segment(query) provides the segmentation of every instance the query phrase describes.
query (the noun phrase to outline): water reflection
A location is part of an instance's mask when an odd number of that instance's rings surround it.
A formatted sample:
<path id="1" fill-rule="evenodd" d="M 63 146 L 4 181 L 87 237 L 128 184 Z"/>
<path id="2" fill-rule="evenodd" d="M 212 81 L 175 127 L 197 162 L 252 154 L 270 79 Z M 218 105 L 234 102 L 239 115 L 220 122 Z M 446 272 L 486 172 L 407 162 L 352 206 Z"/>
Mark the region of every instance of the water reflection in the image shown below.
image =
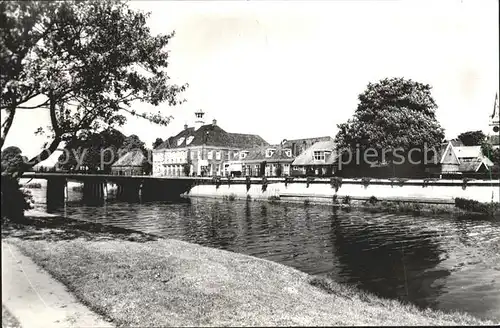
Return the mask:
<path id="1" fill-rule="evenodd" d="M 461 219 L 363 213 L 355 211 L 347 212 L 326 206 L 305 206 L 301 204 L 277 204 L 257 202 L 223 201 L 204 199 L 193 199 L 170 203 L 156 202 L 137 204 L 110 201 L 104 206 L 89 206 L 77 201 L 67 203 L 65 208 L 58 209 L 58 213 L 81 219 L 97 221 L 140 230 L 151 233 L 264 258 L 288 265 L 311 274 L 327 274 L 337 281 L 353 284 L 384 297 L 403 299 L 423 307 L 428 306 L 444 310 L 464 310 L 479 316 L 500 319 L 500 226 L 498 222 L 465 218 Z"/>

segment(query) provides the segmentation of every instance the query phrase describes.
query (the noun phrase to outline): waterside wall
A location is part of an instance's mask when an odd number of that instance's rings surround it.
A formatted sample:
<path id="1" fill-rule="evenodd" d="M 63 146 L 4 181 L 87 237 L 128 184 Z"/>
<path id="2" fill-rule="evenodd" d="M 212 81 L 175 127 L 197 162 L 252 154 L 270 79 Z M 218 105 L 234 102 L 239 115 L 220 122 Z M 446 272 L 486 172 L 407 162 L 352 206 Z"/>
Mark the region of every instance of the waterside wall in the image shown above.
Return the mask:
<path id="1" fill-rule="evenodd" d="M 252 180 L 252 184 L 247 186 L 244 181 L 232 181 L 229 185 L 222 182 L 218 185 L 212 184 L 199 184 L 192 187 L 186 195 L 192 197 L 233 197 L 237 199 L 251 198 L 256 199 L 266 199 L 279 198 L 283 200 L 290 199 L 306 199 L 317 201 L 331 202 L 334 195 L 341 199 L 347 195 L 354 200 L 366 200 L 373 196 L 380 200 L 407 201 L 412 202 L 442 204 L 453 204 L 456 197 L 476 200 L 481 202 L 500 201 L 500 180 L 488 181 L 478 180 L 465 183 L 461 180 L 440 180 L 436 181 L 412 180 L 401 182 L 386 180 L 371 180 L 367 182 L 360 179 L 343 179 L 337 191 L 331 180 L 327 179 L 316 179 L 312 182 L 305 179 L 296 179 L 292 182 L 284 182 L 284 179 L 267 179 L 267 186 L 263 187 L 262 180 Z"/>

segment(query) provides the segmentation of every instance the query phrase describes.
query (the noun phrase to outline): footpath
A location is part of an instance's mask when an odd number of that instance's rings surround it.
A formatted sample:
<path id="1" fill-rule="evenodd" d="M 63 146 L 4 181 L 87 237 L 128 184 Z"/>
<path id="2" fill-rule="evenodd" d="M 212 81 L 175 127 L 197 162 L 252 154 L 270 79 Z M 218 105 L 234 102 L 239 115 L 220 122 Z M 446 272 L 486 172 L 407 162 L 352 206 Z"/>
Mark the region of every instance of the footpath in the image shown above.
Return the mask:
<path id="1" fill-rule="evenodd" d="M 25 256 L 13 245 L 2 241 L 2 304 L 17 320 L 22 328 L 41 327 L 61 328 L 74 327 L 112 327 L 114 326 L 79 302 L 71 293 L 67 291 L 64 285 L 57 281 L 48 273 L 37 265 L 29 258 Z"/>

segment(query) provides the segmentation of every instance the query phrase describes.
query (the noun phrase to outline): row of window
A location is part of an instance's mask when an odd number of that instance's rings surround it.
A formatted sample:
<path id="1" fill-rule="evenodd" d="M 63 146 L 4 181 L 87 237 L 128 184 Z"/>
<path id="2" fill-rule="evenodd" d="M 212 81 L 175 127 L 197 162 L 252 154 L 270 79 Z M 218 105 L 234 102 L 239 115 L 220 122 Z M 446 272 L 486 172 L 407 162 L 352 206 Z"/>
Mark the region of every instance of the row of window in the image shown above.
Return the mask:
<path id="1" fill-rule="evenodd" d="M 237 159 L 238 155 L 239 155 L 239 159 L 244 159 L 248 156 L 248 151 L 241 151 L 241 153 L 238 153 L 238 151 L 217 151 L 211 150 L 205 151 L 205 157 L 200 149 L 196 152 L 192 152 L 192 158 L 195 159 L 222 160 L 223 154 L 224 154 L 224 160 L 231 160 L 231 153 L 233 154 L 232 159 Z M 183 163 L 187 161 L 187 151 L 178 151 L 174 152 L 155 153 L 154 157 L 154 162 L 177 163 Z M 313 159 L 316 161 L 325 161 L 326 157 L 330 152 L 328 151 L 313 151 Z M 268 158 L 273 156 L 275 149 L 268 149 L 266 152 L 266 157 Z M 290 148 L 285 150 L 287 156 L 291 157 L 292 155 Z"/>

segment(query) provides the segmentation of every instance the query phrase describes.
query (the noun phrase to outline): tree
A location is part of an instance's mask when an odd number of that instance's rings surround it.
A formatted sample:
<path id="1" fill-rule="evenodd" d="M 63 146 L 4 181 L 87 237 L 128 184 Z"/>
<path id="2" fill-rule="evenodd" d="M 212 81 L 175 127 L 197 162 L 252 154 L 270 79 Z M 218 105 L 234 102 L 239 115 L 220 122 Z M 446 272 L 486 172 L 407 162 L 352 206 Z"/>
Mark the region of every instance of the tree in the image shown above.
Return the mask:
<path id="1" fill-rule="evenodd" d="M 466 146 L 482 145 L 483 143 L 486 139 L 486 135 L 480 130 L 476 131 L 469 131 L 462 133 L 458 135 L 458 139 Z"/>
<path id="2" fill-rule="evenodd" d="M 152 146 L 154 150 L 155 149 L 159 146 L 164 142 L 162 138 L 155 138 L 157 139 L 153 142 Z"/>
<path id="3" fill-rule="evenodd" d="M 128 114 L 146 119 L 158 124 L 167 125 L 172 117 L 154 113 L 138 113 L 130 107 L 136 100 L 157 106 L 163 103 L 173 106 L 185 101 L 177 97 L 189 86 L 172 84 L 167 73 L 168 55 L 167 46 L 174 33 L 152 36 L 146 22 L 149 14 L 132 10 L 124 0 L 67 1 L 0 1 L 1 34 L 0 51 L 1 72 L 0 79 L 2 90 L 0 97 L 0 108 L 5 119 L 1 127 L 0 148 L 2 148 L 18 111 L 47 110 L 51 121 L 50 135 L 52 141 L 15 174 L 9 175 L 9 179 L 17 179 L 23 171 L 47 159 L 58 147 L 61 142 L 73 140 L 83 134 L 88 134 L 124 124 Z M 17 188 L 18 182 L 13 181 L 7 185 Z M 45 129 L 39 128 L 37 133 L 46 133 Z M 8 190 L 2 187 L 2 195 Z"/>
<path id="4" fill-rule="evenodd" d="M 359 103 L 353 117 L 345 123 L 338 125 L 339 131 L 335 139 L 338 147 L 342 150 L 348 150 L 355 151 L 358 145 L 361 153 L 370 148 L 375 148 L 378 160 L 382 160 L 383 150 L 393 150 L 397 148 L 402 148 L 405 154 L 415 148 L 422 150 L 425 144 L 430 148 L 439 146 L 444 137 L 444 132 L 435 116 L 436 104 L 431 94 L 431 86 L 402 78 L 387 78 L 375 83 L 369 83 L 365 91 L 359 95 Z M 386 157 L 388 162 L 394 161 L 389 152 Z"/>
<path id="5" fill-rule="evenodd" d="M 83 131 L 98 131 L 111 126 L 119 126 L 125 124 L 126 118 L 123 114 L 127 113 L 165 125 L 169 123 L 170 117 L 164 117 L 160 114 L 138 113 L 130 107 L 135 100 L 157 105 L 166 102 L 170 105 L 175 105 L 183 101 L 178 99 L 178 94 L 186 89 L 187 85 L 180 86 L 169 83 L 169 77 L 166 72 L 168 53 L 165 48 L 174 34 L 152 36 L 146 24 L 147 14 L 130 9 L 126 2 L 119 0 L 91 1 L 1 1 L 0 6 L 0 17 L 3 23 L 1 48 L 2 58 L 2 81 L 1 109 L 5 111 L 6 118 L 2 126 L 1 143 L 5 141 L 17 111 L 48 109 L 51 120 L 52 141 L 48 148 L 30 161 L 32 166 L 45 159 L 56 149 L 60 142 L 69 140 Z M 46 131 L 39 129 L 40 134 Z"/>

